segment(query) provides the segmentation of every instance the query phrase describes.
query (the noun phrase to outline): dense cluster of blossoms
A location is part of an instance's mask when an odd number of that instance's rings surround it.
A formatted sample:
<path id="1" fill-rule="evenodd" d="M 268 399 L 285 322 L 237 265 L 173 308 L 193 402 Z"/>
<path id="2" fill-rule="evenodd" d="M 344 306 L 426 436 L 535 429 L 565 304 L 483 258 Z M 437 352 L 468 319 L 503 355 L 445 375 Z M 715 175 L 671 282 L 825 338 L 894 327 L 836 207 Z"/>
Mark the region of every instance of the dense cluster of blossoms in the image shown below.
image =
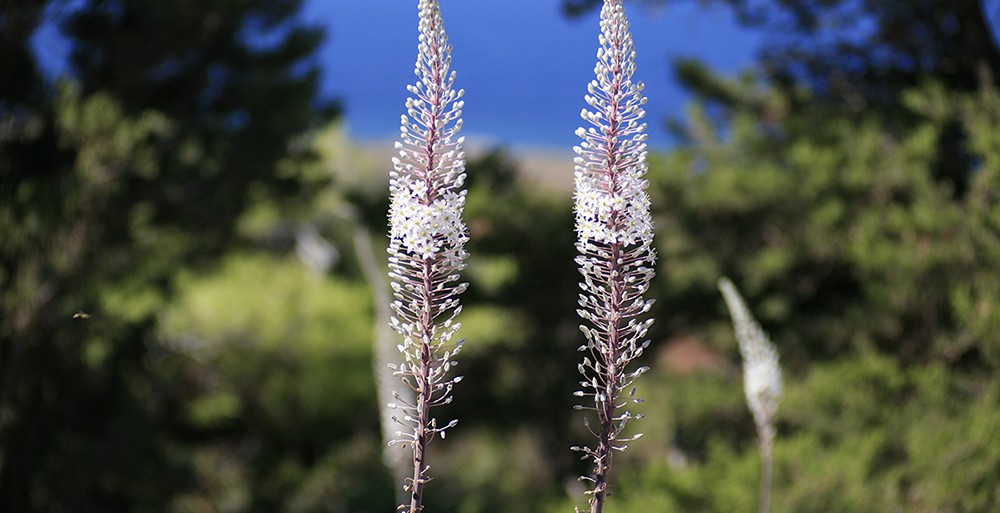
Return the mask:
<path id="1" fill-rule="evenodd" d="M 646 156 L 643 85 L 631 79 L 635 68 L 635 54 L 628 23 L 621 0 L 606 0 L 601 12 L 599 47 L 594 79 L 589 85 L 585 100 L 591 109 L 584 109 L 580 116 L 592 126 L 576 130 L 583 143 L 575 148 L 575 206 L 578 256 L 576 260 L 583 278 L 578 312 L 584 322 L 581 327 L 587 342 L 579 348 L 588 354 L 578 368 L 584 379 L 575 395 L 592 399 L 576 408 L 595 413 L 600 426 L 590 429 L 598 441 L 593 447 L 573 447 L 594 461 L 594 473 L 581 477 L 592 484 L 590 503 L 592 512 L 601 512 L 607 492 L 607 479 L 613 452 L 624 450 L 628 442 L 640 435 L 624 436 L 627 420 L 642 417 L 632 413 L 626 406 L 635 403 L 633 383 L 647 368 L 629 369 L 631 363 L 642 354 L 649 342 L 644 339 L 653 319 L 641 320 L 654 302 L 643 297 L 654 274 L 653 234 L 645 176 L 647 167 Z"/>
<path id="2" fill-rule="evenodd" d="M 451 258 L 462 259 L 461 245 L 466 240 L 465 229 L 461 216 L 464 206 L 465 194 L 448 190 L 432 200 L 430 204 L 425 204 L 428 186 L 423 180 L 415 180 L 409 176 L 397 176 L 392 183 L 392 196 L 390 210 L 390 239 L 399 242 L 400 248 L 407 253 L 425 259 L 446 254 Z"/>
<path id="3" fill-rule="evenodd" d="M 419 5 L 419 32 L 418 55 L 415 68 L 416 83 L 407 87 L 411 97 L 406 100 L 406 114 L 402 116 L 400 141 L 395 145 L 398 152 L 390 177 L 389 246 L 389 274 L 394 292 L 392 327 L 404 337 L 399 349 L 403 357 L 402 365 L 394 366 L 396 372 L 413 391 L 416 398 L 413 402 L 397 396 L 398 403 L 388 405 L 403 412 L 395 420 L 405 427 L 393 442 L 411 445 L 413 449 L 413 473 L 405 485 L 411 503 L 400 506 L 405 512 L 418 513 L 422 508 L 422 491 L 427 480 L 426 445 L 437 436 L 444 437 L 447 429 L 455 425 L 455 420 L 441 426 L 430 414 L 430 408 L 451 402 L 452 387 L 462 379 L 450 373 L 461 345 L 452 340 L 460 325 L 454 320 L 461 310 L 458 297 L 468 285 L 459 281 L 459 272 L 465 268 L 467 230 L 462 221 L 465 199 L 465 159 L 461 139 L 456 136 L 461 127 L 462 91 L 453 90 L 455 73 L 450 70 L 451 52 L 437 0 L 420 0 Z"/>

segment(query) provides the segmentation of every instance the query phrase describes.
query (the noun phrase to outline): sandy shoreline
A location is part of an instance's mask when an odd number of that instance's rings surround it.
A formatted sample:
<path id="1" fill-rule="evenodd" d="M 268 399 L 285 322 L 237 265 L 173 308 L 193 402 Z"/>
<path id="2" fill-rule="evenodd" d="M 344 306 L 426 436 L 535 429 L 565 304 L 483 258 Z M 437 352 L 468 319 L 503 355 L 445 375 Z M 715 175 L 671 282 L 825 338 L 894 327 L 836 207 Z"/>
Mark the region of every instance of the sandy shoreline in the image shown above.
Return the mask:
<path id="1" fill-rule="evenodd" d="M 473 141 L 466 145 L 466 152 L 470 160 L 476 159 L 495 149 L 503 149 L 516 165 L 522 179 L 527 186 L 563 193 L 573 189 L 573 153 L 572 148 L 561 149 L 557 148 L 525 147 L 492 145 Z M 370 165 L 376 165 L 380 162 L 385 162 L 387 168 L 395 152 L 394 147 L 395 141 L 354 141 L 354 145 L 364 156 L 364 160 Z"/>

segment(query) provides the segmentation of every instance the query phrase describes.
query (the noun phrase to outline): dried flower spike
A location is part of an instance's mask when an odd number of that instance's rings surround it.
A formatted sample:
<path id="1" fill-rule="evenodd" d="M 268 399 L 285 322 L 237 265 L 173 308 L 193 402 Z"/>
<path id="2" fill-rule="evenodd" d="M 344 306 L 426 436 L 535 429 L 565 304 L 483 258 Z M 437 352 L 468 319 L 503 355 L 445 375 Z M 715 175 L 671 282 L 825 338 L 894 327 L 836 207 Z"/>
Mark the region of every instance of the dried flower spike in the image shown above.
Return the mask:
<path id="1" fill-rule="evenodd" d="M 591 127 L 577 129 L 577 135 L 584 141 L 575 148 L 575 206 L 578 256 L 576 260 L 583 278 L 578 312 L 584 323 L 581 327 L 587 342 L 579 348 L 586 356 L 578 368 L 584 379 L 575 395 L 589 399 L 576 408 L 597 416 L 597 428 L 590 429 L 598 441 L 593 447 L 573 447 L 594 462 L 593 473 L 580 478 L 592 485 L 590 501 L 592 513 L 601 512 L 608 492 L 608 478 L 613 452 L 625 450 L 627 443 L 642 435 L 626 437 L 624 431 L 628 419 L 641 418 L 627 408 L 637 402 L 632 384 L 647 368 L 629 369 L 631 362 L 640 356 L 649 343 L 644 339 L 653 319 L 641 320 L 654 302 L 643 297 L 654 274 L 653 235 L 645 175 L 647 169 L 642 82 L 632 83 L 635 57 L 629 26 L 621 0 L 606 0 L 601 11 L 601 32 L 594 79 L 589 85 L 585 99 L 590 108 L 582 111 L 581 116 Z"/>
<path id="2" fill-rule="evenodd" d="M 393 442 L 413 446 L 413 473 L 404 487 L 411 501 L 399 508 L 409 513 L 421 512 L 424 485 L 429 481 L 426 447 L 437 435 L 443 437 L 456 421 L 441 425 L 430 414 L 431 408 L 451 402 L 453 386 L 462 379 L 450 373 L 462 343 L 451 341 L 461 325 L 454 320 L 461 310 L 458 297 L 468 285 L 459 281 L 459 272 L 465 268 L 467 230 L 462 220 L 466 193 L 462 186 L 466 177 L 462 139 L 456 135 L 461 128 L 462 90 L 453 90 L 455 73 L 450 70 L 451 52 L 437 0 L 420 0 L 419 5 L 419 42 L 415 73 L 418 81 L 407 88 L 411 96 L 406 101 L 406 114 L 402 116 L 400 142 L 396 143 L 399 156 L 393 159 L 394 169 L 390 174 L 389 248 L 389 275 L 394 293 L 392 327 L 404 337 L 399 349 L 404 359 L 395 371 L 417 396 L 414 404 L 401 397 L 389 407 L 402 411 L 394 419 L 404 427 Z"/>
<path id="3" fill-rule="evenodd" d="M 753 415 L 758 432 L 758 442 L 762 460 L 762 479 L 759 512 L 765 513 L 769 510 L 773 448 L 773 444 L 776 432 L 775 418 L 782 391 L 781 373 L 777 351 L 764 332 L 752 316 L 744 301 L 731 281 L 725 277 L 719 280 L 719 287 L 730 311 L 743 362 L 744 378 L 744 387 L 749 407 Z"/>

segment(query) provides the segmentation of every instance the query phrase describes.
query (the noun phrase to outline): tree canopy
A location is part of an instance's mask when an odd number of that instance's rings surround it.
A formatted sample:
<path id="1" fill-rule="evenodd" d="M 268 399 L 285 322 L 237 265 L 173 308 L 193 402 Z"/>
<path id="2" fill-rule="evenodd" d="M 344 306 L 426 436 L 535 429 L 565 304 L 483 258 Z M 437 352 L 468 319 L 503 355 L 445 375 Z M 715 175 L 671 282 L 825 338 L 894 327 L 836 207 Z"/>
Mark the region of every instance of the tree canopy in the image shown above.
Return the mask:
<path id="1" fill-rule="evenodd" d="M 300 2 L 263 0 L 168 3 L 133 0 L 95 0 L 68 7 L 42 1 L 6 2 L 0 17 L 0 67 L 4 78 L 0 90 L 0 285 L 0 509 L 7 511 L 161 511 L 162 503 L 184 485 L 184 464 L 171 454 L 176 443 L 209 435 L 176 418 L 176 395 L 184 386 L 148 362 L 162 353 L 153 338 L 157 315 L 171 296 L 179 269 L 208 263 L 236 243 L 236 221 L 254 201 L 301 199 L 308 193 L 305 170 L 312 156 L 302 137 L 329 120 L 336 108 L 318 95 L 318 69 L 313 57 L 323 33 L 294 21 Z M 44 76 L 28 43 L 42 24 L 61 24 L 71 47 L 69 75 L 55 79 Z"/>

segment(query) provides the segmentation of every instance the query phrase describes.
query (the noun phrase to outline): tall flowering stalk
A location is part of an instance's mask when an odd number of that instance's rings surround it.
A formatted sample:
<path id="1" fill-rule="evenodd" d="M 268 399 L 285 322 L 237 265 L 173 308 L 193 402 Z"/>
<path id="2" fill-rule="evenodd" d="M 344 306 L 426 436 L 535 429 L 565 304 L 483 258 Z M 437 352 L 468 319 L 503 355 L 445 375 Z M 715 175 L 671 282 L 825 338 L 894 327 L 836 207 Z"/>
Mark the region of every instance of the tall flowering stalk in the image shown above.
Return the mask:
<path id="1" fill-rule="evenodd" d="M 426 450 L 432 440 L 456 424 L 456 419 L 442 426 L 431 415 L 431 408 L 451 402 L 453 386 L 462 379 L 449 373 L 462 343 L 451 341 L 460 325 L 454 321 L 461 309 L 458 298 L 468 285 L 460 282 L 459 272 L 465 268 L 467 230 L 461 218 L 465 202 L 465 164 L 461 138 L 455 138 L 461 127 L 462 90 L 453 90 L 455 73 L 450 70 L 451 52 L 437 0 L 420 0 L 419 5 L 419 43 L 415 71 L 417 82 L 407 87 L 411 97 L 406 100 L 406 114 L 402 116 L 400 141 L 395 144 L 400 156 L 393 159 L 394 169 L 390 174 L 390 212 L 389 273 L 394 293 L 392 327 L 404 337 L 398 348 L 403 355 L 403 363 L 395 368 L 396 372 L 415 393 L 414 403 L 396 394 L 397 403 L 388 405 L 403 412 L 395 420 L 405 427 L 394 442 L 412 446 L 413 473 L 403 488 L 409 494 L 409 504 L 402 504 L 399 509 L 412 513 L 421 512 L 424 486 L 429 480 Z"/>
<path id="2" fill-rule="evenodd" d="M 743 362 L 744 378 L 744 387 L 749 407 L 753 415 L 758 433 L 758 444 L 762 459 L 762 470 L 759 512 L 765 513 L 769 511 L 774 438 L 776 433 L 775 418 L 782 391 L 782 381 L 778 355 L 774 346 L 769 340 L 766 334 L 755 320 L 732 282 L 725 277 L 719 280 L 719 287 L 730 311 Z"/>
<path id="3" fill-rule="evenodd" d="M 585 99 L 590 109 L 583 109 L 581 116 L 591 127 L 576 130 L 583 143 L 575 148 L 575 207 L 578 256 L 576 260 L 583 278 L 578 313 L 584 322 L 581 327 L 587 341 L 579 350 L 587 353 L 578 369 L 584 378 L 575 396 L 589 398 L 576 408 L 587 411 L 598 420 L 596 428 L 586 418 L 586 425 L 598 441 L 592 446 L 572 448 L 593 461 L 593 473 L 580 478 L 592 484 L 589 501 L 592 513 L 601 512 L 608 492 L 608 477 L 614 452 L 625 450 L 627 443 L 642 435 L 624 436 L 627 420 L 641 417 L 626 408 L 637 401 L 632 384 L 647 368 L 628 370 L 632 361 L 640 356 L 649 343 L 643 340 L 653 319 L 641 320 L 654 302 L 643 297 L 654 274 L 653 235 L 645 175 L 647 169 L 645 136 L 643 83 L 632 81 L 635 57 L 629 26 L 621 0 L 606 0 L 602 8 L 595 78 L 589 85 Z"/>

